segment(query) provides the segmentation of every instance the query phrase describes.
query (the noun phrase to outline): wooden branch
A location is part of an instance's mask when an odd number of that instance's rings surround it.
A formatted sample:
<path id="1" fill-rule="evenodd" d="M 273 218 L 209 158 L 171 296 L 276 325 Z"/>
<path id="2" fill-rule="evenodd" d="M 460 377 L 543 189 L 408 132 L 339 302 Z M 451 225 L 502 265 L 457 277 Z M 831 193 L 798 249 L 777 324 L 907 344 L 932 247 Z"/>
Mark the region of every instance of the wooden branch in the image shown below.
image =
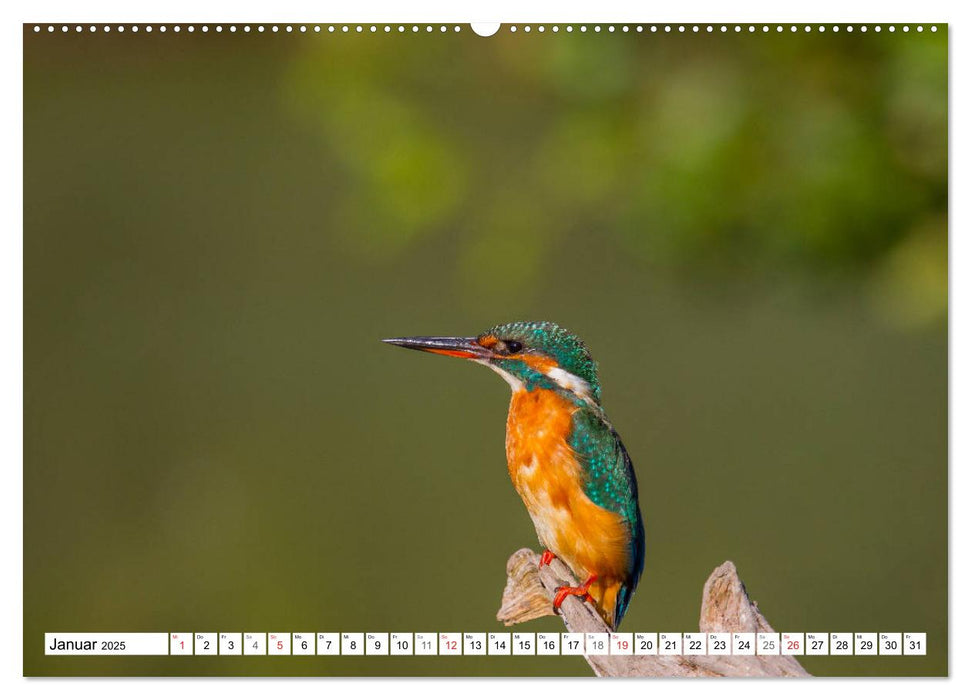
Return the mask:
<path id="1" fill-rule="evenodd" d="M 587 660 L 597 676 L 654 677 L 713 677 L 736 676 L 804 677 L 810 676 L 793 656 L 664 656 L 630 656 L 586 655 Z M 539 555 L 525 548 L 514 553 L 507 562 L 507 581 L 497 619 L 508 626 L 553 614 L 552 597 L 556 587 L 578 585 L 572 573 L 560 560 L 554 560 L 550 566 L 538 569 Z M 774 632 L 772 628 L 749 597 L 733 563 L 728 560 L 714 570 L 704 585 L 699 626 L 701 632 Z M 590 603 L 582 602 L 578 597 L 569 596 L 559 611 L 567 630 L 573 632 L 611 632 Z"/>

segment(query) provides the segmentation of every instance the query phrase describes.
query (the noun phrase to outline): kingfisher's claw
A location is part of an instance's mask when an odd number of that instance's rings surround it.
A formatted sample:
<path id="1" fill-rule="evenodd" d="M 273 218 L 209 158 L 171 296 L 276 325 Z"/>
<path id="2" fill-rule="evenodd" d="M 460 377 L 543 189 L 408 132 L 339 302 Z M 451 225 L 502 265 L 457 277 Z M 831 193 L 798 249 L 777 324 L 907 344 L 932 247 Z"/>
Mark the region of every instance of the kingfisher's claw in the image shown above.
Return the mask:
<path id="1" fill-rule="evenodd" d="M 553 607 L 554 613 L 558 613 L 563 601 L 570 595 L 575 595 L 582 598 L 587 602 L 594 603 L 595 601 L 589 593 L 589 587 L 598 578 L 596 574 L 591 574 L 583 585 L 577 587 L 569 586 L 557 587 L 553 602 Z"/>

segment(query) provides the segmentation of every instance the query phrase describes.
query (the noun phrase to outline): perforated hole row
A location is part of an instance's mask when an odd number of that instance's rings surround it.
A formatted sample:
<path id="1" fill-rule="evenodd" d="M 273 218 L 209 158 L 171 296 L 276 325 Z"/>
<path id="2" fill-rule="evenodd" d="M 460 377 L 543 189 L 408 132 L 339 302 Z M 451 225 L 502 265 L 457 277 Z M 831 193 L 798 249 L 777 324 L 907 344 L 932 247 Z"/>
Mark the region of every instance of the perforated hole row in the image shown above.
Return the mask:
<path id="1" fill-rule="evenodd" d="M 788 31 L 794 33 L 799 31 L 824 33 L 828 31 L 836 33 L 841 31 L 852 32 L 857 31 L 864 32 L 871 31 L 876 32 L 887 31 L 893 33 L 899 30 L 906 33 L 913 30 L 919 32 L 925 31 L 925 25 L 774 25 L 563 25 L 509 25 L 508 31 L 514 33 L 521 31 L 526 33 L 535 32 L 543 33 L 548 30 L 554 32 L 565 31 L 569 33 L 577 31 L 582 33 L 589 32 L 599 33 L 605 31 L 609 33 L 620 32 L 624 33 L 633 31 L 639 33 L 649 32 L 654 33 L 705 33 L 726 32 L 768 33 L 773 31 L 780 33 Z M 937 25 L 929 25 L 929 31 L 938 32 Z"/>
<path id="2" fill-rule="evenodd" d="M 32 25 L 35 33 L 101 32 L 134 33 L 170 32 L 261 33 L 434 33 L 461 32 L 462 28 L 457 25 L 287 25 Z M 813 32 L 824 33 L 855 32 L 925 32 L 925 25 L 675 25 L 509 25 L 504 29 L 511 33 L 581 32 L 634 33 L 726 33 Z M 928 31 L 937 32 L 938 26 L 929 24 Z"/>
<path id="3" fill-rule="evenodd" d="M 364 33 L 392 32 L 405 33 L 462 32 L 460 25 L 299 25 L 34 25 L 32 30 L 36 33 L 72 32 L 77 33 L 113 32 L 122 33 L 154 32 L 223 33 Z"/>

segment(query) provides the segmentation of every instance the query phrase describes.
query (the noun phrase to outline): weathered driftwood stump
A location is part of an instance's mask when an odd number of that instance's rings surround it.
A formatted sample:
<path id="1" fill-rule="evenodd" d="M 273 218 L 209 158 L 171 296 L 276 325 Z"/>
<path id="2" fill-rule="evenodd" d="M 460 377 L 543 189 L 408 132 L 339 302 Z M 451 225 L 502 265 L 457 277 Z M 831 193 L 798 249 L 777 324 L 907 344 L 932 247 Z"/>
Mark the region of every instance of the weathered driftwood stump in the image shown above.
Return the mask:
<path id="1" fill-rule="evenodd" d="M 764 677 L 805 677 L 809 675 L 793 656 L 628 656 L 586 655 L 587 661 L 598 676 L 651 677 L 721 677 L 725 676 Z M 497 618 L 507 626 L 553 614 L 552 595 L 558 586 L 576 586 L 577 582 L 568 568 L 559 559 L 539 570 L 539 555 L 528 549 L 521 549 L 513 554 L 507 562 L 507 581 Z M 733 563 L 728 560 L 712 572 L 703 589 L 699 631 L 706 632 L 774 632 L 772 628 L 749 597 Z M 610 632 L 592 605 L 570 595 L 559 610 L 568 631 L 575 632 Z"/>

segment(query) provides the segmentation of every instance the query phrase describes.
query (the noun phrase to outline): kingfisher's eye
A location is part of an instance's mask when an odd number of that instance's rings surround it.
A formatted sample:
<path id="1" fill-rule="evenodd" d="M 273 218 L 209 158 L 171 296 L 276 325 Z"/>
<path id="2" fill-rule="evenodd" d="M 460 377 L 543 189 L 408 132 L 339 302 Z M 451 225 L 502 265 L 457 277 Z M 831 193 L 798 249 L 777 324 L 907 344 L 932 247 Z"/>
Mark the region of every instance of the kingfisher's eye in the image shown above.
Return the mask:
<path id="1" fill-rule="evenodd" d="M 505 350 L 510 354 L 515 354 L 520 352 L 524 348 L 521 342 L 514 340 L 504 340 Z"/>

